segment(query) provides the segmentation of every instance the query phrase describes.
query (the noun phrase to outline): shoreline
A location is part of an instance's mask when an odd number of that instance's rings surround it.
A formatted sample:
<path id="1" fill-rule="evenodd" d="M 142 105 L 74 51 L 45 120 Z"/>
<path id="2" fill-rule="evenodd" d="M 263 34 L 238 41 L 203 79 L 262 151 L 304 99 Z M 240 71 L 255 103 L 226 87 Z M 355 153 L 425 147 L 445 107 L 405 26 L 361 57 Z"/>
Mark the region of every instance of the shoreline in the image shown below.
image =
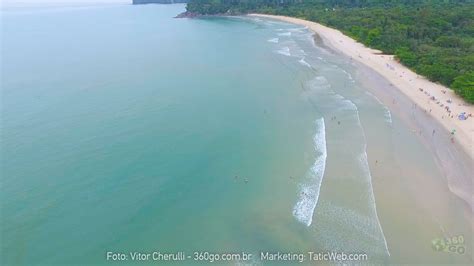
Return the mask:
<path id="1" fill-rule="evenodd" d="M 472 117 L 465 121 L 458 120 L 457 115 L 462 112 L 470 113 L 474 114 L 474 105 L 467 103 L 450 89 L 439 84 L 430 81 L 397 62 L 392 55 L 383 54 L 381 51 L 369 48 L 342 33 L 338 30 L 324 26 L 318 23 L 296 18 L 283 16 L 260 14 L 250 14 L 247 16 L 252 16 L 275 19 L 307 27 L 322 38 L 324 43 L 335 50 L 344 54 L 350 57 L 354 60 L 367 66 L 383 76 L 407 96 L 420 107 L 428 111 L 432 109 L 431 116 L 438 120 L 448 131 L 456 129 L 454 141 L 459 142 L 470 157 L 474 160 L 474 153 L 472 144 L 474 131 L 474 123 L 471 122 Z M 444 108 L 448 105 L 454 118 L 448 118 L 448 114 Z M 446 106 L 441 107 L 435 102 L 439 101 Z M 436 101 L 429 100 L 431 96 L 436 97 Z M 447 103 L 447 99 L 451 99 L 452 103 Z M 418 89 L 422 87 L 423 93 Z M 446 90 L 445 94 L 441 90 Z M 425 92 L 429 93 L 429 96 L 424 93 Z"/>
<path id="2" fill-rule="evenodd" d="M 330 28 L 317 23 L 296 18 L 282 16 L 259 14 L 248 14 L 252 16 L 278 20 L 304 26 L 316 34 L 329 49 L 347 56 L 348 63 L 357 63 L 359 71 L 359 75 L 365 77 L 371 91 L 377 94 L 391 111 L 395 111 L 408 126 L 420 131 L 419 138 L 429 149 L 436 160 L 439 167 L 446 177 L 449 190 L 468 205 L 470 216 L 474 213 L 474 205 L 472 192 L 473 178 L 473 163 L 474 154 L 472 143 L 472 136 L 474 136 L 474 124 L 471 117 L 464 121 L 458 120 L 457 115 L 462 112 L 474 113 L 474 106 L 466 103 L 450 89 L 430 81 L 397 62 L 392 55 L 383 54 L 379 51 L 367 47 L 335 29 Z M 453 118 L 449 118 L 446 106 L 450 108 Z M 454 128 L 454 143 L 451 142 L 451 132 Z M 380 79 L 384 79 L 386 84 L 380 87 Z M 432 136 L 431 130 L 436 130 L 436 139 Z M 370 71 L 378 76 L 366 75 Z M 430 100 L 434 95 L 436 101 Z M 448 98 L 453 103 L 447 103 Z"/>

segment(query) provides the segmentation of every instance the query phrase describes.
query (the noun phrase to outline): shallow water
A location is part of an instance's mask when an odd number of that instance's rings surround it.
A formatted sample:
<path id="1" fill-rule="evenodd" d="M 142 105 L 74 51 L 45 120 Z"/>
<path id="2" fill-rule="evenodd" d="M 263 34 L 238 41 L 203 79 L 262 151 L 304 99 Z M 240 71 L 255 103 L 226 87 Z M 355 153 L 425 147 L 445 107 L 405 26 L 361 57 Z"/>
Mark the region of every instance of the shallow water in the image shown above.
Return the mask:
<path id="1" fill-rule="evenodd" d="M 315 46 L 311 32 L 300 26 L 255 18 L 172 19 L 184 9 L 184 5 L 157 5 L 135 6 L 122 5 L 80 8 L 12 9 L 2 12 L 2 150 L 1 237 L 2 264 L 107 264 L 106 251 L 125 252 L 177 251 L 248 252 L 257 255 L 261 251 L 285 252 L 328 251 L 367 253 L 370 263 L 465 262 L 470 256 L 432 250 L 431 240 L 442 236 L 463 235 L 469 242 L 470 228 L 462 213 L 464 205 L 449 193 L 433 158 L 407 126 L 365 88 L 353 65 L 328 49 Z M 246 262 L 257 264 L 263 263 L 257 258 Z M 423 189 L 423 197 L 416 196 Z"/>

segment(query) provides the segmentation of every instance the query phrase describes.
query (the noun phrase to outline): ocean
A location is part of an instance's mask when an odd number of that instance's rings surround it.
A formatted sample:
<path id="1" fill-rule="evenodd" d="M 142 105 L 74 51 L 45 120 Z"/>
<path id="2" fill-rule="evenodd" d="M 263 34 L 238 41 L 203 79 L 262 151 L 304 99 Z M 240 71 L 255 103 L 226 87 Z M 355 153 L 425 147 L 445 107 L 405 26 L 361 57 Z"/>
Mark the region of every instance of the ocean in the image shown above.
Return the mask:
<path id="1" fill-rule="evenodd" d="M 171 5 L 112 5 L 35 8 L 11 8 L 2 10 L 1 157 L 1 265 L 99 265 L 117 262 L 107 254 L 125 254 L 125 264 L 166 264 L 170 261 L 133 261 L 131 252 L 182 254 L 185 259 L 174 263 L 188 265 L 213 261 L 219 265 L 299 264 L 300 255 L 284 262 L 261 258 L 261 253 L 305 254 L 302 264 L 314 264 L 307 252 L 333 252 L 368 255 L 361 263 L 449 263 L 470 261 L 471 230 L 462 202 L 450 193 L 434 158 L 415 134 L 368 88 L 355 64 L 324 46 L 305 27 L 253 17 L 218 17 L 195 19 L 173 19 L 186 7 L 181 4 Z M 465 253 L 440 251 L 432 247 L 438 238 L 464 236 Z M 228 254 L 252 254 L 251 258 L 235 257 L 228 262 L 222 258 Z"/>

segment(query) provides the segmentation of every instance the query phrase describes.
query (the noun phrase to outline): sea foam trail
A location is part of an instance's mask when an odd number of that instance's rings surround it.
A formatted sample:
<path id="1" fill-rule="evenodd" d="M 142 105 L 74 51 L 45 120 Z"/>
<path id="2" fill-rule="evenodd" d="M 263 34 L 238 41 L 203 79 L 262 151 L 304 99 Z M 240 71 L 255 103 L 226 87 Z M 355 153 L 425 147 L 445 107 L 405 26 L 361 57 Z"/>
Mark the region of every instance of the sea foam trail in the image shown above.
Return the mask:
<path id="1" fill-rule="evenodd" d="M 278 33 L 279 36 L 291 36 L 291 32 L 285 32 L 283 33 Z"/>
<path id="2" fill-rule="evenodd" d="M 366 182 L 366 190 L 362 192 L 368 196 L 368 202 L 369 212 L 365 214 L 361 214 L 366 222 L 364 227 L 359 227 L 359 230 L 380 247 L 380 251 L 390 256 L 390 252 L 387 243 L 377 212 L 377 208 L 373 189 L 372 178 L 368 162 L 367 153 L 367 141 L 365 133 L 361 123 L 359 111 L 355 103 L 339 94 L 334 92 L 330 92 L 326 95 L 330 97 L 327 102 L 331 105 L 332 112 L 349 111 L 354 114 L 356 125 L 361 131 L 361 143 L 364 144 L 360 146 L 359 155 L 356 157 L 359 165 L 359 169 L 364 179 L 362 182 Z M 327 91 L 324 86 L 327 81 L 322 75 L 312 80 L 312 87 L 317 89 L 322 92 Z M 351 212 L 353 211 L 347 207 L 343 207 L 344 210 Z M 353 227 L 352 223 L 346 223 L 348 226 Z M 322 201 L 321 203 L 323 206 L 326 201 Z M 318 211 L 323 211 L 319 208 L 318 206 Z M 329 99 L 333 98 L 336 102 Z M 327 210 L 324 214 L 327 215 Z M 337 105 L 336 109 L 333 108 Z M 372 221 L 369 223 L 366 221 Z"/>
<path id="3" fill-rule="evenodd" d="M 301 27 L 297 28 L 292 28 L 286 29 L 290 32 L 297 32 L 301 33 L 305 31 L 303 30 L 307 30 L 307 27 Z"/>
<path id="4" fill-rule="evenodd" d="M 363 151 L 359 157 L 359 161 L 362 168 L 368 178 L 369 186 L 369 194 L 373 209 L 372 207 L 371 211 L 372 211 L 377 223 L 381 238 L 382 239 L 378 239 L 383 242 L 387 255 L 390 256 L 390 251 L 389 251 L 387 242 L 377 213 L 377 209 L 375 199 L 375 195 L 373 189 L 372 178 L 370 169 L 368 161 L 367 148 L 367 139 L 361 123 L 360 118 L 359 112 L 357 106 L 353 102 L 349 100 L 353 105 L 356 109 L 358 123 L 362 130 L 363 137 L 364 141 L 364 146 Z"/>
<path id="5" fill-rule="evenodd" d="M 300 59 L 299 62 L 300 63 L 303 65 L 308 66 L 306 67 L 312 68 L 310 64 L 307 62 L 306 62 L 304 57 Z"/>
<path id="6" fill-rule="evenodd" d="M 315 161 L 308 175 L 307 182 L 300 185 L 299 198 L 293 209 L 293 215 L 298 221 L 308 226 L 311 226 L 313 214 L 319 198 L 320 190 L 325 171 L 327 155 L 325 128 L 324 118 L 316 119 L 316 132 L 313 140 L 315 151 L 317 154 Z"/>
<path id="7" fill-rule="evenodd" d="M 358 158 L 359 164 L 361 168 L 368 180 L 368 185 L 370 202 L 372 205 L 371 211 L 374 218 L 375 218 L 376 226 L 379 232 L 378 236 L 372 236 L 379 241 L 383 243 L 384 248 L 387 255 L 390 256 L 390 251 L 389 251 L 387 242 L 377 213 L 377 209 L 375 199 L 375 195 L 373 189 L 372 178 L 370 169 L 368 161 L 367 150 L 367 139 L 363 128 L 360 119 L 359 111 L 356 105 L 351 100 L 347 99 L 341 95 L 337 94 L 340 96 L 352 106 L 356 113 L 357 123 L 360 128 L 361 128 L 362 132 L 364 146 L 362 152 Z M 374 96 L 377 100 L 379 99 Z"/>
<path id="8" fill-rule="evenodd" d="M 277 53 L 287 56 L 291 56 L 290 49 L 289 47 L 284 47 L 281 49 L 276 51 Z"/>
<path id="9" fill-rule="evenodd" d="M 373 93 L 367 92 L 366 93 L 366 94 L 374 98 L 384 109 L 384 116 L 387 123 L 392 124 L 392 118 L 391 113 L 387 106 L 382 103 L 379 98 L 372 94 Z"/>
<path id="10" fill-rule="evenodd" d="M 279 38 L 271 38 L 273 39 L 269 39 L 268 42 L 274 43 L 278 43 L 279 42 Z"/>

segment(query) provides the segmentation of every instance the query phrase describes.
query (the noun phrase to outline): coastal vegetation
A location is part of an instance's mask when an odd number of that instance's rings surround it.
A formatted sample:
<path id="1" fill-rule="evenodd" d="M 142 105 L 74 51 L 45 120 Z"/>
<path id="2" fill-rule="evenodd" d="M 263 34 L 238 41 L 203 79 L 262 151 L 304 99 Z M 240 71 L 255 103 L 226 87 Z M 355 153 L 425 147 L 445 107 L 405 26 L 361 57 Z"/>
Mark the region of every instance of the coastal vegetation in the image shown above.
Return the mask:
<path id="1" fill-rule="evenodd" d="M 209 15 L 220 14 L 231 14 L 260 13 L 295 17 L 320 23 L 327 26 L 341 30 L 345 34 L 370 47 L 378 49 L 387 54 L 393 54 L 403 64 L 434 82 L 438 82 L 451 88 L 468 102 L 474 103 L 474 0 L 395 0 L 388 1 L 376 0 L 190 0 L 187 6 L 188 13 Z"/>

